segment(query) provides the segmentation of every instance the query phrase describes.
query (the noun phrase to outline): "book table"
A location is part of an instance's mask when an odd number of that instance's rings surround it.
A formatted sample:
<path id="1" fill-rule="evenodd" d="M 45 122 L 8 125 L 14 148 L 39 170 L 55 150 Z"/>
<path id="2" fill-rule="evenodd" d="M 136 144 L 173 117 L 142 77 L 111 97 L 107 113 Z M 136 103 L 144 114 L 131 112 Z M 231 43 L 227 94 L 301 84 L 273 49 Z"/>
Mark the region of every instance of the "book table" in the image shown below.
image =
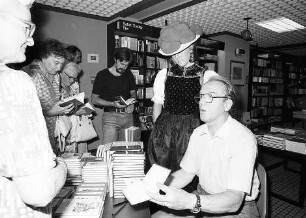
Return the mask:
<path id="1" fill-rule="evenodd" d="M 279 199 L 287 202 L 291 204 L 296 205 L 300 207 L 303 207 L 306 190 L 306 155 L 304 154 L 291 151 L 287 150 L 283 150 L 270 147 L 267 147 L 262 145 L 258 145 L 258 149 L 259 159 L 262 152 L 263 153 L 270 154 L 277 157 L 281 157 L 284 161 L 271 165 L 273 166 L 266 167 L 266 171 L 268 171 L 281 165 L 284 165 L 286 170 L 289 170 L 299 174 L 300 175 L 299 192 L 298 200 L 296 201 L 295 201 L 284 196 L 278 193 L 275 193 L 270 190 L 269 193 L 270 195 Z M 297 162 L 301 164 L 301 167 L 300 171 L 298 171 L 286 168 L 286 164 L 288 160 L 293 160 L 291 161 Z"/>
<path id="2" fill-rule="evenodd" d="M 104 205 L 104 210 L 102 215 L 101 218 L 151 218 L 150 214 L 148 202 L 143 203 L 138 205 L 134 205 L 134 206 L 130 205 L 126 199 L 116 198 L 118 199 L 111 198 L 107 196 Z"/>

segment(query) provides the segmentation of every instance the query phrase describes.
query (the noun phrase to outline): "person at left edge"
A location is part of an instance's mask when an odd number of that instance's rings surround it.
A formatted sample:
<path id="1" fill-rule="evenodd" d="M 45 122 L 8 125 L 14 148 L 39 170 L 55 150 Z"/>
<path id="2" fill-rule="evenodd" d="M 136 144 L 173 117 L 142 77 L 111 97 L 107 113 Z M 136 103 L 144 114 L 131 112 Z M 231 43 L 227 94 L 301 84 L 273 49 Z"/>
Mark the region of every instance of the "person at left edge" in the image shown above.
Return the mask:
<path id="1" fill-rule="evenodd" d="M 128 68 L 128 67 L 132 60 L 132 52 L 127 48 L 123 47 L 116 49 L 114 57 L 115 64 L 107 69 L 100 71 L 97 75 L 94 82 L 91 99 L 93 104 L 104 108 L 104 112 L 102 118 L 102 131 L 103 135 L 102 144 L 113 142 L 118 140 L 119 130 L 127 128 L 133 126 L 133 117 L 134 103 L 127 106 L 121 105 L 117 99 L 116 101 L 116 96 L 122 96 L 126 101 L 131 102 L 136 98 L 136 86 L 134 77 L 132 73 Z"/>
<path id="2" fill-rule="evenodd" d="M 0 218 L 50 218 L 52 210 L 49 204 L 58 193 L 66 181 L 67 167 L 65 163 L 55 156 L 50 145 L 46 124 L 42 113 L 42 109 L 36 91 L 35 86 L 29 76 L 24 71 L 11 69 L 6 65 L 14 63 L 23 63 L 26 59 L 25 51 L 28 46 L 33 46 L 34 42 L 32 37 L 35 30 L 35 24 L 32 23 L 30 10 L 33 0 L 0 0 L 0 25 L 1 29 L 0 40 Z"/>

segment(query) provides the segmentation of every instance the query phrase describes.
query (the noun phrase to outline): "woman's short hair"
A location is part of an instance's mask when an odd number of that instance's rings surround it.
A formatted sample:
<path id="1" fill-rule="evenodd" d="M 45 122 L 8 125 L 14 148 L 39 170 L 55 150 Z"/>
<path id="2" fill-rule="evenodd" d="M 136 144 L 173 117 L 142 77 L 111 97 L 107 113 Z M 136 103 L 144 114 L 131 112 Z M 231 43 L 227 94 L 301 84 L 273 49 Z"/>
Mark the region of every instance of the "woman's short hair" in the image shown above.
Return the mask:
<path id="1" fill-rule="evenodd" d="M 54 56 L 66 58 L 66 54 L 67 54 L 66 50 L 63 44 L 57 40 L 53 39 L 47 39 L 39 44 L 39 50 L 38 55 L 40 59 L 46 58 L 50 56 L 50 55 L 54 55 Z"/>
<path id="2" fill-rule="evenodd" d="M 125 61 L 129 62 L 129 64 L 132 60 L 132 53 L 129 48 L 124 47 L 120 47 L 122 48 L 117 48 L 115 52 L 114 58 L 116 59 L 114 60 L 119 60 L 120 62 Z"/>

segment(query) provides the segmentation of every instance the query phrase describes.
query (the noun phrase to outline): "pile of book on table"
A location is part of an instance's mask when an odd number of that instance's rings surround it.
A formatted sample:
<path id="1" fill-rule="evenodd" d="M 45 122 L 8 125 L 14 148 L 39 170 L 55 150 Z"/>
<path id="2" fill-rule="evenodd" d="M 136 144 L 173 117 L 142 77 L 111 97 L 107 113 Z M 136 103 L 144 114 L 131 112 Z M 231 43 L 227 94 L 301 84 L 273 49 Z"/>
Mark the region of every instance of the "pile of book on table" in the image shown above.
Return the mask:
<path id="1" fill-rule="evenodd" d="M 290 128 L 275 126 L 271 126 L 271 128 L 269 132 L 262 132 L 264 131 L 259 132 L 255 132 L 256 137 L 258 144 L 263 146 L 270 147 L 283 150 L 287 150 L 299 153 L 306 154 L 306 134 L 305 130 L 300 129 L 296 128 Z"/>
<path id="2" fill-rule="evenodd" d="M 97 156 L 101 156 L 104 160 L 108 162 L 109 170 L 110 174 L 109 193 L 110 196 L 116 198 L 125 198 L 122 192 L 125 188 L 128 183 L 137 181 L 141 181 L 145 176 L 144 172 L 145 162 L 145 154 L 143 150 L 143 142 L 129 142 L 117 141 L 100 146 L 97 152 Z"/>
<path id="3" fill-rule="evenodd" d="M 76 186 L 64 186 L 56 197 L 52 202 L 52 207 L 53 213 L 55 218 L 81 217 L 96 218 L 100 217 L 103 212 L 105 199 L 108 189 L 108 173 L 107 164 L 101 160 L 103 158 L 91 157 L 85 157 L 81 159 L 81 163 L 82 169 L 81 168 L 82 176 L 81 183 Z"/>

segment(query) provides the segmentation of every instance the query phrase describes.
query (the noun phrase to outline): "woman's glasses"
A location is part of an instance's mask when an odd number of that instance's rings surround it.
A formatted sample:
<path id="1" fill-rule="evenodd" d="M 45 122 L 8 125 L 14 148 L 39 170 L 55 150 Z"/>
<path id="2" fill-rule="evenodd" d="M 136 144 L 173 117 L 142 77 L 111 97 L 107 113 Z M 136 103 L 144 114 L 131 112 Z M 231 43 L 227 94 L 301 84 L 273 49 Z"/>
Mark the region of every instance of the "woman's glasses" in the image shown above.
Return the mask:
<path id="1" fill-rule="evenodd" d="M 208 103 L 212 103 L 214 98 L 228 98 L 228 96 L 213 96 L 212 94 L 208 93 L 204 94 L 200 94 L 194 97 L 195 100 L 198 104 L 203 98 L 204 102 Z"/>

